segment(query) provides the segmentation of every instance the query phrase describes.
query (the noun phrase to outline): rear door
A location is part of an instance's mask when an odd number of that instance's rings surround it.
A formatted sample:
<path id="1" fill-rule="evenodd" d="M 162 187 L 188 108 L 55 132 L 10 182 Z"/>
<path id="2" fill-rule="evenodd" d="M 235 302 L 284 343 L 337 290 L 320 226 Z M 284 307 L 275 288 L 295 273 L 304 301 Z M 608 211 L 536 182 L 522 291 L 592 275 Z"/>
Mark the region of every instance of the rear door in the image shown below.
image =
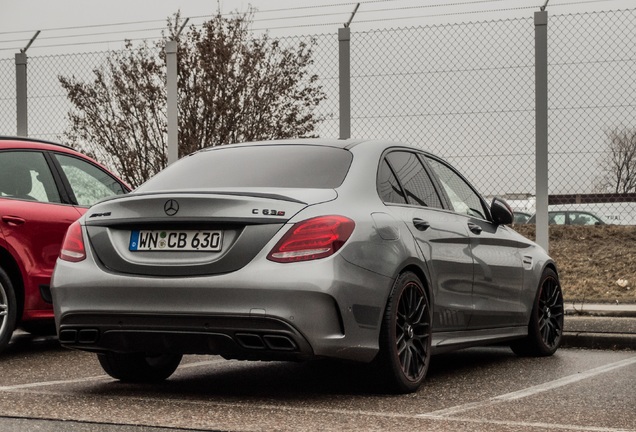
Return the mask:
<path id="1" fill-rule="evenodd" d="M 65 153 L 42 150 L 12 149 L 0 151 L 0 232 L 2 236 L 0 245 L 11 252 L 23 272 L 25 296 L 25 312 L 33 318 L 38 318 L 41 310 L 47 310 L 51 307 L 47 302 L 50 279 L 67 227 L 85 212 L 87 208 L 102 198 L 127 192 L 127 188 L 105 170 L 77 156 Z"/>
<path id="2" fill-rule="evenodd" d="M 378 192 L 394 217 L 403 221 L 415 239 L 427 263 L 433 286 L 434 305 L 433 320 L 435 331 L 449 331 L 465 329 L 472 313 L 473 260 L 470 249 L 470 240 L 467 229 L 462 217 L 443 209 L 440 198 L 426 169 L 417 153 L 399 150 L 387 153 L 380 166 L 378 178 Z"/>
<path id="3" fill-rule="evenodd" d="M 509 227 L 495 225 L 490 219 L 489 210 L 481 198 L 461 175 L 443 161 L 430 157 L 425 158 L 439 181 L 453 211 L 460 220 L 459 224 L 467 228 L 470 239 L 470 249 L 474 262 L 473 271 L 474 277 L 472 295 L 473 310 L 468 329 L 479 329 L 524 324 L 526 311 L 521 301 L 521 293 L 523 285 L 523 270 L 521 250 L 522 244 L 515 240 Z"/>
<path id="4" fill-rule="evenodd" d="M 55 182 L 55 175 L 47 161 L 44 152 L 31 150 L 0 150 L 0 225 L 4 240 L 2 246 L 9 250 L 19 264 L 23 273 L 25 296 L 25 310 L 40 310 L 51 308 L 41 297 L 40 290 L 46 292 L 50 281 L 50 277 L 58 255 L 60 246 L 68 226 L 80 216 L 80 212 L 64 199 L 63 191 L 58 188 L 59 182 Z"/>

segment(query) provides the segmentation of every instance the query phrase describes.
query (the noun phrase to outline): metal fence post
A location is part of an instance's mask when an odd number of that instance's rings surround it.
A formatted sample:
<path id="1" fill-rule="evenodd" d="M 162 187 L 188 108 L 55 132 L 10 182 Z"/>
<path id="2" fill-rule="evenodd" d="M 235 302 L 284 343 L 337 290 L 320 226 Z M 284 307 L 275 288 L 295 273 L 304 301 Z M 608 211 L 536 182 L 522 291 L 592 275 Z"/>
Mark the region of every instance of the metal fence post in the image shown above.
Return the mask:
<path id="1" fill-rule="evenodd" d="M 15 54 L 16 74 L 16 102 L 17 124 L 17 135 L 26 137 L 28 134 L 28 122 L 27 99 L 27 56 L 26 52 L 20 52 Z"/>
<path id="2" fill-rule="evenodd" d="M 177 66 L 177 41 L 167 41 L 165 46 L 167 73 L 167 123 L 168 135 L 167 152 L 168 164 L 178 161 L 178 98 L 177 87 L 178 83 Z"/>
<path id="3" fill-rule="evenodd" d="M 543 9 L 535 13 L 534 17 L 535 29 L 535 89 L 536 161 L 536 242 L 548 252 L 549 246 L 548 201 L 548 51 L 548 25 L 548 13 Z"/>
<path id="4" fill-rule="evenodd" d="M 350 85 L 351 81 L 350 76 L 350 29 L 348 26 L 343 28 L 338 28 L 339 50 L 339 116 L 340 122 L 339 139 L 348 139 L 351 135 L 351 102 Z"/>

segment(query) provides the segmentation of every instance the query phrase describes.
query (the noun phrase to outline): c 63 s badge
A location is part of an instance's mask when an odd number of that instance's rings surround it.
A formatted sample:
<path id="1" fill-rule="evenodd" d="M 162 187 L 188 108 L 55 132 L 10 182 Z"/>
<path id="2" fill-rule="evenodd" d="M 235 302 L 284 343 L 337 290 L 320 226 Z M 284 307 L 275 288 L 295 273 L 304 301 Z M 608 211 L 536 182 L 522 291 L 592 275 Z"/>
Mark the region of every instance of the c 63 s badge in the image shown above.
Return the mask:
<path id="1" fill-rule="evenodd" d="M 252 214 L 259 214 L 275 216 L 285 216 L 285 211 L 283 211 L 272 209 L 252 209 Z"/>

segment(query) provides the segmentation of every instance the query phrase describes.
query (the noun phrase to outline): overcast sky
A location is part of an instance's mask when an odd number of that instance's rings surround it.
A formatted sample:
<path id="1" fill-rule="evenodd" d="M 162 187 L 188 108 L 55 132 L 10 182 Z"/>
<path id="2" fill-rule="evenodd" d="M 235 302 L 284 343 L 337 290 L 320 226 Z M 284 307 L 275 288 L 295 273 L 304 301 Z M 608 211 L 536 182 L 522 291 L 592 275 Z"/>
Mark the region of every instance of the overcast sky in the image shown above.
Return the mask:
<path id="1" fill-rule="evenodd" d="M 14 53 L 25 46 L 37 30 L 43 31 L 28 52 L 29 56 L 84 51 L 98 51 L 121 48 L 123 39 L 159 38 L 166 19 L 180 9 L 182 17 L 191 17 L 190 24 L 199 24 L 220 8 L 223 14 L 246 10 L 250 5 L 257 10 L 252 28 L 257 31 L 268 30 L 274 36 L 333 33 L 349 19 L 357 2 L 330 0 L 108 0 L 0 0 L 0 58 L 12 58 Z M 529 17 L 544 4 L 544 0 L 367 0 L 362 2 L 352 25 L 354 31 L 445 23 Z M 636 0 L 549 0 L 548 7 L 549 14 L 566 14 L 632 8 L 636 6 Z"/>
<path id="2" fill-rule="evenodd" d="M 30 72 L 53 70 L 35 79 L 30 109 L 48 116 L 32 116 L 28 132 L 44 138 L 57 140 L 66 126 L 64 91 L 56 90 L 58 74 L 88 76 L 95 62 L 109 49 L 122 49 L 124 40 L 160 39 L 167 18 L 180 10 L 182 17 L 190 17 L 190 25 L 199 25 L 219 10 L 224 15 L 254 7 L 253 31 L 270 31 L 272 36 L 324 34 L 326 40 L 348 21 L 357 2 L 330 0 L 81 0 L 0 0 L 0 63 L 4 65 L 4 78 L 0 69 L 0 124 L 4 120 L 7 133 L 12 133 L 15 123 L 13 75 L 15 70 L 13 55 L 26 45 L 37 30 L 43 31 L 28 51 Z M 359 88 L 383 89 L 382 96 L 366 101 L 364 92 L 353 96 L 356 135 L 382 137 L 390 133 L 393 138 L 408 141 L 409 137 L 435 136 L 446 156 L 453 153 L 448 143 L 470 142 L 477 153 L 486 155 L 502 153 L 501 146 L 492 151 L 478 146 L 503 143 L 526 159 L 525 168 L 504 173 L 494 170 L 500 178 L 473 175 L 478 187 L 486 193 L 533 192 L 533 118 L 527 117 L 524 124 L 481 121 L 483 108 L 500 102 L 508 113 L 518 113 L 519 105 L 508 107 L 508 102 L 532 100 L 532 86 L 507 94 L 517 75 L 486 91 L 468 81 L 448 82 L 455 75 L 447 74 L 406 82 L 398 90 L 410 92 L 406 96 L 390 87 L 392 81 L 380 82 L 368 81 L 385 79 L 383 71 L 360 78 Z M 590 192 L 599 170 L 598 156 L 603 150 L 607 131 L 618 124 L 634 124 L 633 88 L 629 83 L 634 48 L 632 22 L 618 20 L 598 26 L 583 17 L 568 17 L 552 22 L 581 22 L 584 26 L 569 39 L 553 28 L 554 43 L 549 53 L 567 61 L 550 69 L 554 79 L 566 75 L 566 80 L 550 82 L 551 102 L 561 108 L 550 119 L 551 148 L 561 153 L 559 157 L 572 159 L 573 151 L 589 159 L 552 171 L 566 178 L 561 185 L 551 177 L 551 192 Z M 498 44 L 494 34 L 483 33 L 476 36 L 488 38 L 483 46 L 496 48 L 501 46 L 512 51 L 499 57 L 504 61 L 520 56 L 512 72 L 519 74 L 525 64 L 532 64 L 532 56 L 525 62 L 523 55 L 532 55 L 532 41 L 509 31 L 517 28 L 528 33 L 527 22 L 546 0 L 362 0 L 351 26 L 353 32 L 456 23 L 495 21 L 491 28 L 500 30 L 506 40 Z M 636 8 L 636 0 L 550 0 L 547 8 L 549 17 Z M 393 53 L 400 51 L 399 61 L 409 61 L 411 45 L 419 42 L 419 53 L 425 53 L 426 42 L 408 39 L 407 50 L 377 47 L 384 62 L 360 63 L 356 66 L 370 68 L 390 63 Z M 337 88 L 332 80 L 325 84 L 331 98 L 324 104 L 323 113 L 337 113 Z M 453 47 L 451 61 L 476 57 L 468 43 Z M 439 116 L 433 113 L 463 113 L 461 127 L 438 126 L 435 121 L 455 121 L 453 115 Z M 336 136 L 337 117 L 329 117 L 320 133 L 324 136 Z M 93 52 L 81 61 L 68 61 L 59 54 Z M 469 62 L 477 79 L 490 72 Z M 384 111 L 392 109 L 394 114 L 410 110 L 415 116 L 387 116 Z M 523 24 L 507 26 L 503 19 L 522 19 Z M 446 60 L 435 53 L 430 54 L 441 68 Z M 579 111 L 580 104 L 607 108 Z M 320 76 L 335 76 L 334 72 L 317 71 Z M 338 59 L 334 58 L 322 66 L 331 67 Z M 501 191 L 493 181 L 510 188 Z M 399 98 L 400 94 L 411 104 L 406 106 Z M 594 66 L 582 65 L 588 57 Z M 469 101 L 482 103 L 475 109 Z M 411 34 L 411 30 L 403 29 L 400 33 Z M 517 36 L 524 42 L 513 43 Z M 489 74 L 483 82 L 491 83 Z"/>

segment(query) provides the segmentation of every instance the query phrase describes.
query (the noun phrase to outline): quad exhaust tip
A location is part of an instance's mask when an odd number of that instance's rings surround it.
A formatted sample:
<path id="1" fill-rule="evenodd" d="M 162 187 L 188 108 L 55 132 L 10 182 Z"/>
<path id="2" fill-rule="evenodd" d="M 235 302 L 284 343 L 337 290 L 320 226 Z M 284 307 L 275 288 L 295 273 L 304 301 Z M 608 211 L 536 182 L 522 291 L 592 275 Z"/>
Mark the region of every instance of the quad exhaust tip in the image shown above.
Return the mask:
<path id="1" fill-rule="evenodd" d="M 297 344 L 289 337 L 285 335 L 273 334 L 269 334 L 261 335 L 253 333 L 235 333 L 235 339 L 239 345 L 246 349 L 257 350 L 285 351 L 289 352 L 298 350 Z M 100 336 L 99 329 L 62 329 L 59 334 L 59 341 L 63 344 L 93 344 L 97 342 Z"/>
<path id="2" fill-rule="evenodd" d="M 263 350 L 267 349 L 277 351 L 294 351 L 298 349 L 294 341 L 289 337 L 282 335 L 262 335 L 247 333 L 236 333 L 235 338 L 242 347 L 249 349 Z"/>
<path id="3" fill-rule="evenodd" d="M 76 343 L 85 344 L 89 344 L 96 343 L 99 337 L 99 331 L 96 329 L 82 329 L 78 330 L 72 329 L 67 329 L 60 331 L 59 338 L 61 343 L 68 343 L 72 344 Z"/>

